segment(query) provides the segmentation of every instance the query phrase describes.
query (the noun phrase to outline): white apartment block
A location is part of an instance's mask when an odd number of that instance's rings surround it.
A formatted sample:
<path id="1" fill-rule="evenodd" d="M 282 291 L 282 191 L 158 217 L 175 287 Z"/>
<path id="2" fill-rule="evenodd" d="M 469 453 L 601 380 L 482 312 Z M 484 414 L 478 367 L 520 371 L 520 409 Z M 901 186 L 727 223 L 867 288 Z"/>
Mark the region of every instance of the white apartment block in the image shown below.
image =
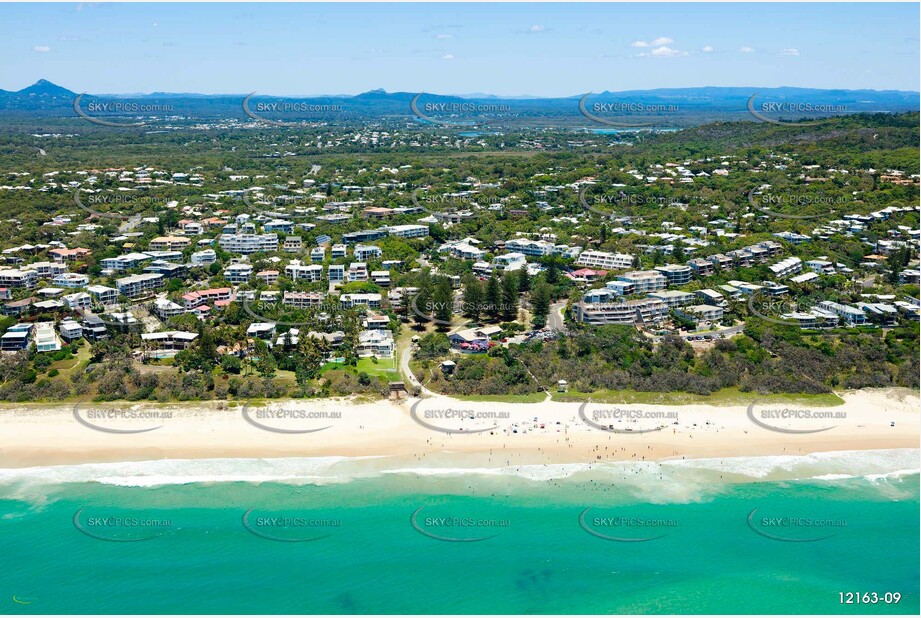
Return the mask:
<path id="1" fill-rule="evenodd" d="M 292 260 L 285 268 L 285 276 L 294 281 L 305 281 L 312 282 L 321 280 L 323 276 L 323 266 L 319 264 L 303 264 L 298 260 Z"/>
<path id="2" fill-rule="evenodd" d="M 628 254 L 612 253 L 590 250 L 586 250 L 581 252 L 575 264 L 592 268 L 611 269 L 624 269 L 632 267 L 634 262 L 634 257 Z"/>
<path id="3" fill-rule="evenodd" d="M 222 234 L 220 237 L 220 246 L 227 251 L 242 254 L 250 254 L 260 252 L 273 252 L 278 251 L 278 237 L 276 233 L 260 234 Z"/>
<path id="4" fill-rule="evenodd" d="M 142 274 L 129 276 L 116 280 L 116 287 L 120 293 L 130 298 L 139 297 L 157 289 L 162 288 L 165 284 L 165 278 L 160 274 L 154 274 Z"/>

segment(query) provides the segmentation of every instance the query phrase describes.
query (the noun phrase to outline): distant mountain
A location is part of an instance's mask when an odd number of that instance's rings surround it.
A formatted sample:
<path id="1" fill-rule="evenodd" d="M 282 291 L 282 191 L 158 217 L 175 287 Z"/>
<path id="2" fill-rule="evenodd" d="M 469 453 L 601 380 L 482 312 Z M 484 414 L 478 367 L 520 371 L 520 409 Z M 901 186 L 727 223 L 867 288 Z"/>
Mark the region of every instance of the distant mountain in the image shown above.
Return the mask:
<path id="1" fill-rule="evenodd" d="M 16 92 L 9 93 L 22 96 L 57 97 L 68 97 L 72 99 L 77 94 L 69 90 L 44 79 L 40 79 L 33 84 Z"/>
<path id="2" fill-rule="evenodd" d="M 613 92 L 608 90 L 593 93 L 585 103 L 588 110 L 596 102 L 671 106 L 677 110 L 668 113 L 668 119 L 682 125 L 697 124 L 718 119 L 734 120 L 749 119 L 748 104 L 753 95 L 758 95 L 758 105 L 765 101 L 782 102 L 807 102 L 813 105 L 833 105 L 847 113 L 917 111 L 919 107 L 919 92 L 796 88 L 718 87 L 707 86 L 690 88 L 667 88 Z M 275 96 L 261 92 L 254 95 L 254 102 L 303 102 L 320 105 L 334 105 L 344 109 L 334 119 L 345 121 L 385 117 L 403 117 L 413 120 L 410 103 L 420 92 L 389 92 L 380 88 L 352 95 Z M 148 94 L 138 93 L 85 95 L 80 107 L 107 100 L 136 101 L 148 104 L 159 102 L 170 111 L 157 116 L 246 119 L 241 103 L 248 93 L 227 94 L 172 93 L 155 92 Z M 501 104 L 507 107 L 506 119 L 533 120 L 542 118 L 564 121 L 569 124 L 592 123 L 579 112 L 579 103 L 586 93 L 562 97 L 501 96 L 484 93 L 465 95 L 442 95 L 425 92 L 418 103 L 419 108 L 425 103 L 483 102 L 492 105 Z M 35 84 L 18 91 L 0 90 L 0 114 L 46 117 L 76 117 L 73 106 L 77 93 L 40 78 Z"/>

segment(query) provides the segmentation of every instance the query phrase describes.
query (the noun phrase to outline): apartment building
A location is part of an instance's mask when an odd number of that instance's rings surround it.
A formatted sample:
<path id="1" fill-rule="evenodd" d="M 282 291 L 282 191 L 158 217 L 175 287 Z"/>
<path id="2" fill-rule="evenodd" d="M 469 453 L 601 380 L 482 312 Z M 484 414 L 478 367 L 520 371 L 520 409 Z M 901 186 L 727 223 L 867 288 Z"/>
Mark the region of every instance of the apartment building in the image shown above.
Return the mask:
<path id="1" fill-rule="evenodd" d="M 348 274 L 348 282 L 367 281 L 369 277 L 368 273 L 367 266 L 364 262 L 353 262 L 349 265 Z"/>
<path id="2" fill-rule="evenodd" d="M 318 306 L 323 304 L 325 296 L 321 293 L 313 292 L 284 292 L 282 301 L 283 305 L 298 309 L 304 309 Z"/>
<path id="3" fill-rule="evenodd" d="M 386 228 L 387 232 L 392 236 L 395 236 L 405 238 L 424 237 L 429 235 L 429 227 L 424 225 L 412 224 L 402 225 L 390 226 Z"/>
<path id="4" fill-rule="evenodd" d="M 626 254 L 613 253 L 591 250 L 587 250 L 581 252 L 576 262 L 577 265 L 593 268 L 602 268 L 611 270 L 618 269 L 624 269 L 632 267 L 634 262 L 634 256 Z"/>
<path id="5" fill-rule="evenodd" d="M 297 253 L 301 251 L 303 247 L 303 242 L 301 236 L 287 236 L 284 241 L 283 246 L 283 251 L 287 253 Z"/>
<path id="6" fill-rule="evenodd" d="M 217 261 L 217 253 L 212 249 L 207 249 L 193 253 L 190 258 L 191 263 L 195 266 L 200 266 L 209 265 Z"/>
<path id="7" fill-rule="evenodd" d="M 345 281 L 345 267 L 342 265 L 330 265 L 328 268 L 328 280 L 334 284 L 341 283 Z"/>
<path id="8" fill-rule="evenodd" d="M 594 304 L 582 302 L 575 305 L 576 319 L 585 323 L 594 325 L 617 324 L 645 324 L 654 323 L 665 319 L 668 315 L 668 308 L 663 302 L 653 299 L 639 299 L 613 303 L 606 302 Z"/>
<path id="9" fill-rule="evenodd" d="M 843 319 L 845 323 L 851 326 L 865 324 L 868 320 L 863 310 L 856 307 L 845 305 L 831 301 L 823 301 L 818 304 L 818 308 L 829 312 Z"/>
<path id="10" fill-rule="evenodd" d="M 119 293 L 130 298 L 136 298 L 147 294 L 161 288 L 165 285 L 165 278 L 159 274 L 144 274 L 134 275 L 115 280 L 116 286 Z"/>
<path id="11" fill-rule="evenodd" d="M 228 287 L 223 287 L 194 291 L 183 295 L 182 299 L 186 309 L 191 309 L 206 304 L 212 304 L 218 301 L 228 301 L 232 299 L 232 289 Z"/>
<path id="12" fill-rule="evenodd" d="M 344 294 L 340 296 L 340 304 L 346 309 L 353 308 L 359 306 L 364 306 L 373 309 L 381 308 L 382 295 L 378 293 L 366 293 L 364 294 L 354 293 L 352 294 Z"/>
<path id="13" fill-rule="evenodd" d="M 658 300 L 664 303 L 667 307 L 672 308 L 691 305 L 696 298 L 694 293 L 672 290 L 661 290 L 663 291 L 653 292 L 648 294 L 648 298 Z"/>
<path id="14" fill-rule="evenodd" d="M 375 258 L 378 258 L 382 256 L 382 251 L 379 247 L 370 245 L 356 245 L 353 251 L 354 258 L 359 261 L 365 262 Z"/>
<path id="15" fill-rule="evenodd" d="M 637 294 L 641 294 L 658 291 L 666 288 L 668 281 L 666 276 L 656 270 L 649 270 L 645 271 L 633 271 L 617 276 L 616 281 L 623 282 L 632 286 L 632 293 Z M 610 283 L 616 283 L 611 281 L 607 286 L 612 287 Z"/>
<path id="16" fill-rule="evenodd" d="M 255 277 L 259 280 L 265 283 L 270 286 L 275 285 L 278 281 L 279 275 L 279 271 L 275 270 L 265 270 L 256 273 Z"/>
<path id="17" fill-rule="evenodd" d="M 219 241 L 220 245 L 224 250 L 245 255 L 260 252 L 273 252 L 278 251 L 278 235 L 273 233 L 261 234 L 244 234 L 222 234 Z"/>
<path id="18" fill-rule="evenodd" d="M 5 269 L 0 269 L 0 287 L 23 289 L 31 289 L 37 286 L 39 278 L 38 273 L 33 270 Z"/>
<path id="19" fill-rule="evenodd" d="M 232 264 L 224 269 L 223 274 L 225 280 L 233 284 L 238 284 L 247 283 L 252 276 L 253 272 L 252 266 L 248 264 Z"/>
<path id="20" fill-rule="evenodd" d="M 505 248 L 507 251 L 520 253 L 527 256 L 537 257 L 554 254 L 554 244 L 546 241 L 516 238 L 505 242 Z"/>
<path id="21" fill-rule="evenodd" d="M 191 244 L 191 240 L 187 237 L 173 236 L 165 236 L 152 239 L 149 244 L 149 249 L 156 251 L 180 251 Z"/>
<path id="22" fill-rule="evenodd" d="M 698 328 L 703 326 L 712 324 L 722 319 L 724 314 L 724 308 L 719 306 L 706 304 L 699 304 L 675 309 L 676 314 L 695 322 Z"/>
<path id="23" fill-rule="evenodd" d="M 36 347 L 36 352 L 51 352 L 61 350 L 61 343 L 55 330 L 53 322 L 39 322 L 35 324 L 33 335 L 33 341 Z"/>
<path id="24" fill-rule="evenodd" d="M 712 275 L 715 269 L 715 264 L 709 260 L 702 258 L 695 258 L 686 262 L 687 266 L 691 269 L 693 275 L 700 277 L 704 277 Z"/>
<path id="25" fill-rule="evenodd" d="M 690 265 L 671 264 L 657 267 L 654 270 L 665 276 L 668 285 L 684 285 L 690 282 L 692 271 Z"/>
<path id="26" fill-rule="evenodd" d="M 120 271 L 127 271 L 139 267 L 144 263 L 153 259 L 153 256 L 146 253 L 134 252 L 110 258 L 105 258 L 100 261 L 100 265 L 103 270 Z"/>
<path id="27" fill-rule="evenodd" d="M 802 270 L 803 264 L 801 259 L 797 257 L 788 257 L 775 264 L 767 266 L 776 277 L 785 277 L 799 273 Z"/>
<path id="28" fill-rule="evenodd" d="M 298 260 L 292 260 L 285 268 L 285 276 L 295 281 L 306 281 L 310 282 L 322 280 L 323 275 L 323 267 L 319 264 L 311 264 L 307 265 L 303 264 Z"/>
<path id="29" fill-rule="evenodd" d="M 104 306 L 117 305 L 119 294 L 118 290 L 106 286 L 98 285 L 90 285 L 86 287 L 87 292 L 93 299 L 95 303 Z"/>
<path id="30" fill-rule="evenodd" d="M 80 273 L 63 273 L 56 276 L 52 279 L 52 283 L 56 286 L 64 288 L 72 289 L 84 287 L 89 284 L 89 278 L 87 275 Z"/>

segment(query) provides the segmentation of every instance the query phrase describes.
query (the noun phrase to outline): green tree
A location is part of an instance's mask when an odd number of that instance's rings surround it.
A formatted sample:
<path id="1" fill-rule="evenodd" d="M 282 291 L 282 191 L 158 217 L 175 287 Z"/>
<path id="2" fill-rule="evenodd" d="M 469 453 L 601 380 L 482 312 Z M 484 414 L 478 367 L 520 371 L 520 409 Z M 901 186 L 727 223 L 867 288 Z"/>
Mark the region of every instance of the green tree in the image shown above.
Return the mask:
<path id="1" fill-rule="evenodd" d="M 465 285 L 464 292 L 464 314 L 472 320 L 478 320 L 481 312 L 484 301 L 484 291 L 482 283 L 474 277 L 470 277 Z"/>
<path id="2" fill-rule="evenodd" d="M 539 280 L 532 291 L 531 294 L 532 324 L 534 328 L 543 328 L 546 324 L 550 309 L 551 295 L 550 287 L 544 281 Z"/>
<path id="3" fill-rule="evenodd" d="M 515 272 L 505 272 L 501 281 L 501 309 L 500 313 L 503 318 L 507 320 L 514 320 L 517 316 L 519 304 L 519 295 L 518 278 Z"/>
<path id="4" fill-rule="evenodd" d="M 484 294 L 484 303 L 487 314 L 494 319 L 498 317 L 501 300 L 501 293 L 499 281 L 493 273 L 487 281 Z"/>
<path id="5" fill-rule="evenodd" d="M 453 312 L 453 292 L 450 280 L 446 277 L 439 277 L 436 284 L 433 296 L 434 312 L 435 319 L 444 324 L 449 325 L 451 321 Z"/>

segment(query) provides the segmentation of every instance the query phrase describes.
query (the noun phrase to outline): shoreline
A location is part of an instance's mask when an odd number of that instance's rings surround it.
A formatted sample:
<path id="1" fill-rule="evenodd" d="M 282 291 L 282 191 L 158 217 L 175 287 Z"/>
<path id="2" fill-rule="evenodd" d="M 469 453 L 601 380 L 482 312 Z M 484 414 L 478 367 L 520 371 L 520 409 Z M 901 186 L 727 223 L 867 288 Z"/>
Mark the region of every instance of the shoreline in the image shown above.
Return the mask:
<path id="1" fill-rule="evenodd" d="M 493 467 L 544 464 L 579 464 L 608 461 L 652 461 L 807 454 L 824 452 L 919 448 L 919 395 L 913 390 L 892 388 L 846 392 L 843 405 L 827 409 L 840 416 L 831 420 L 767 420 L 782 431 L 771 431 L 753 422 L 746 406 L 599 404 L 589 411 L 584 404 L 553 402 L 522 404 L 463 401 L 445 397 L 364 403 L 343 399 L 269 401 L 248 408 L 249 421 L 244 416 L 245 406 L 219 408 L 223 402 L 148 405 L 115 403 L 82 404 L 76 419 L 73 405 L 12 405 L 0 407 L 0 468 L 185 459 L 251 459 L 339 457 L 385 457 L 423 468 L 468 462 Z M 600 429 L 592 414 L 609 413 L 613 408 L 618 414 L 651 415 L 659 418 L 607 421 L 618 433 Z M 503 418 L 463 420 L 441 418 L 445 412 Z M 170 414 L 164 418 L 111 418 L 114 409 L 140 416 Z M 436 426 L 479 433 L 446 433 L 429 428 Z M 137 431 L 141 433 L 112 433 L 104 430 Z M 783 433 L 788 429 L 813 433 Z"/>

